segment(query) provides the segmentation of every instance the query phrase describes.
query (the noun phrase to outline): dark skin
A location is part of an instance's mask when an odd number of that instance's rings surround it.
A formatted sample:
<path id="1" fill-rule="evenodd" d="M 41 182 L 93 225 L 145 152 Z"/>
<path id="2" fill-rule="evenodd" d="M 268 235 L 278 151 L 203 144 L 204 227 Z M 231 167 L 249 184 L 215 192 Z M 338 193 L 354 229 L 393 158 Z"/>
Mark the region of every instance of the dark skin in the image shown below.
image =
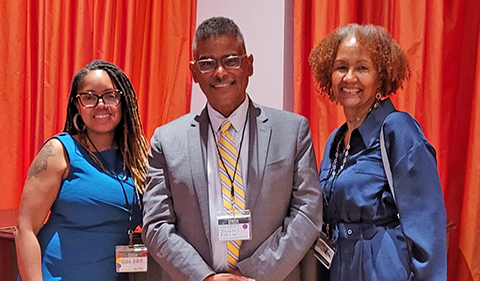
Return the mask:
<path id="1" fill-rule="evenodd" d="M 41 259 L 41 252 L 39 243 L 36 236 L 45 221 L 50 209 L 56 198 L 63 180 L 68 174 L 70 166 L 68 157 L 61 142 L 54 138 L 47 141 L 35 158 L 29 169 L 23 190 L 19 210 L 17 228 L 15 235 L 17 258 L 19 271 L 24 281 L 35 280 L 42 280 Z M 114 132 L 121 119 L 121 106 L 106 106 L 102 100 L 94 108 L 86 108 L 76 104 L 86 125 L 86 130 L 95 147 L 101 151 L 112 147 L 114 140 Z M 94 70 L 87 74 L 78 92 L 92 91 L 96 93 L 102 93 L 114 89 L 113 83 L 106 72 L 101 70 Z"/>
<path id="2" fill-rule="evenodd" d="M 42 148 L 31 165 L 25 183 L 20 204 L 17 228 L 15 235 L 18 265 L 23 280 L 41 280 L 41 258 L 40 247 L 36 236 L 44 222 L 51 206 L 57 195 L 62 181 L 68 173 L 69 169 L 68 157 L 66 155 L 62 144 L 56 139 L 50 139 Z"/>
<path id="3" fill-rule="evenodd" d="M 239 69 L 227 70 L 219 62 L 215 71 L 208 73 L 201 73 L 198 69 L 194 62 L 190 64 L 190 69 L 192 73 L 194 81 L 198 83 L 211 106 L 225 117 L 227 117 L 246 99 L 246 90 L 249 78 L 253 73 L 253 56 L 250 55 L 243 58 Z M 211 37 L 197 43 L 197 47 L 194 53 L 195 60 L 206 58 L 220 59 L 225 56 L 232 55 L 244 55 L 246 52 L 244 45 L 238 41 L 236 37 L 232 36 L 220 36 L 216 37 Z"/>
<path id="4" fill-rule="evenodd" d="M 42 172 L 46 171 L 48 167 L 48 158 L 56 155 L 52 153 L 53 148 L 53 144 L 49 143 L 47 143 L 42 149 L 38 155 L 34 160 L 28 171 L 27 175 L 27 179 L 31 178 L 32 176 L 38 179 L 38 175 Z"/>
<path id="5" fill-rule="evenodd" d="M 240 106 L 246 97 L 246 90 L 249 78 L 253 73 L 253 56 L 251 55 L 243 58 L 239 69 L 227 70 L 219 62 L 215 71 L 208 73 L 201 73 L 198 69 L 194 62 L 190 64 L 190 69 L 192 73 L 194 81 L 199 84 L 209 103 L 215 110 L 219 112 L 225 117 L 230 116 L 232 112 Z M 232 55 L 244 55 L 246 52 L 244 45 L 238 41 L 236 37 L 232 36 L 219 36 L 217 37 L 211 37 L 205 40 L 197 42 L 197 47 L 194 53 L 195 60 L 207 58 L 219 59 L 225 56 Z M 243 276 L 239 269 L 230 273 L 224 273 L 211 275 L 203 280 L 207 281 L 248 281 L 253 279 Z"/>

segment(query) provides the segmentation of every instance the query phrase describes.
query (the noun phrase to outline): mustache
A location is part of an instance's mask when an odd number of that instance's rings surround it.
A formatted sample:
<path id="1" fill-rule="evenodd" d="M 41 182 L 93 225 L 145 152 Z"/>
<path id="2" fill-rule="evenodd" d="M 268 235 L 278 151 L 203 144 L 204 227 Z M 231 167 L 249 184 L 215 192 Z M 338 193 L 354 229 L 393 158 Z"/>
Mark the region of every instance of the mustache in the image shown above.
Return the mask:
<path id="1" fill-rule="evenodd" d="M 212 81 L 210 83 L 211 86 L 215 86 L 220 84 L 224 84 L 227 83 L 232 84 L 236 83 L 236 79 L 230 78 L 224 78 L 222 79 L 217 77 Z"/>

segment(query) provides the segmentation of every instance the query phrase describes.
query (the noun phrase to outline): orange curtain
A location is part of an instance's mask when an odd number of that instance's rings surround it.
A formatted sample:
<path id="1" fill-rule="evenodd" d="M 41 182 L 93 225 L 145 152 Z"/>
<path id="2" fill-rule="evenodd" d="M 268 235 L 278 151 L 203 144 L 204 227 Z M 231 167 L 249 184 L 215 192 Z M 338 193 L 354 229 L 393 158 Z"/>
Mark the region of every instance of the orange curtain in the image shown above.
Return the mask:
<path id="1" fill-rule="evenodd" d="M 351 23 L 382 25 L 388 30 L 405 51 L 409 59 L 412 71 L 412 78 L 398 94 L 392 96 L 392 100 L 398 109 L 410 112 L 420 123 L 428 140 L 436 147 L 438 165 L 447 211 L 447 218 L 455 223 L 456 227 L 449 235 L 448 280 L 480 280 L 480 179 L 480 82 L 480 11 L 477 0 L 401 1 L 347 0 L 334 0 L 324 1 L 306 0 L 294 2 L 294 110 L 310 119 L 313 138 L 318 160 L 323 157 L 323 150 L 326 140 L 333 129 L 345 122 L 341 107 L 334 104 L 314 91 L 311 72 L 307 59 L 312 48 L 319 40 L 339 26 Z"/>
<path id="2" fill-rule="evenodd" d="M 179 0 L 173 1 L 151 0 L 89 0 L 67 1 L 29 0 L 2 0 L 0 4 L 0 102 L 0 170 L 3 186 L 0 198 L 0 209 L 17 208 L 28 167 L 42 144 L 49 137 L 57 133 L 63 128 L 71 79 L 74 74 L 93 59 L 103 59 L 117 64 L 129 77 L 137 93 L 140 113 L 146 135 L 150 139 L 156 127 L 184 114 L 189 111 L 191 92 L 191 78 L 187 64 L 191 59 L 191 45 L 196 22 L 196 0 Z"/>

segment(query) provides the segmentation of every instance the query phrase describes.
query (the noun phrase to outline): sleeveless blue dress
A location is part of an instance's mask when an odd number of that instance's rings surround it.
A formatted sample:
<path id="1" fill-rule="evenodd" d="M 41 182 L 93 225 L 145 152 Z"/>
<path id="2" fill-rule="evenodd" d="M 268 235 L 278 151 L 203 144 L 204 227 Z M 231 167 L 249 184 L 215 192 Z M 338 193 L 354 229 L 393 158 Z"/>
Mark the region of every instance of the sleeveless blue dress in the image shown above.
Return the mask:
<path id="1" fill-rule="evenodd" d="M 128 274 L 116 274 L 115 251 L 115 245 L 128 245 L 129 241 L 127 231 L 141 224 L 141 211 L 134 190 L 132 178 L 123 179 L 122 156 L 116 149 L 110 149 L 95 154 L 102 163 L 109 174 L 102 172 L 93 161 L 86 150 L 69 134 L 54 136 L 61 141 L 68 155 L 70 164 L 69 174 L 63 182 L 56 199 L 51 208 L 51 213 L 46 223 L 40 230 L 37 236 L 41 247 L 43 280 L 47 281 L 52 280 L 106 281 L 111 280 L 128 280 Z M 132 209 L 132 221 L 129 223 L 130 211 Z"/>

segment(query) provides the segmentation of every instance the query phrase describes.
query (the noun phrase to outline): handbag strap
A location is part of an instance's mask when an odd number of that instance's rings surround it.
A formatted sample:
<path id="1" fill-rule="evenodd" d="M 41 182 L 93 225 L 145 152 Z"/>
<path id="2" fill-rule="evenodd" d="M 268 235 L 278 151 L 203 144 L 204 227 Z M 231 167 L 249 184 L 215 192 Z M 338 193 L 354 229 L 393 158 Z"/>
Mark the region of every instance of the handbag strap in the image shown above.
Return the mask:
<path id="1" fill-rule="evenodd" d="M 385 172 L 393 198 L 396 204 L 395 192 L 394 189 L 392 174 L 389 161 L 387 152 L 386 147 L 384 135 L 384 124 L 382 124 L 380 132 L 380 143 L 382 158 L 382 160 Z"/>

